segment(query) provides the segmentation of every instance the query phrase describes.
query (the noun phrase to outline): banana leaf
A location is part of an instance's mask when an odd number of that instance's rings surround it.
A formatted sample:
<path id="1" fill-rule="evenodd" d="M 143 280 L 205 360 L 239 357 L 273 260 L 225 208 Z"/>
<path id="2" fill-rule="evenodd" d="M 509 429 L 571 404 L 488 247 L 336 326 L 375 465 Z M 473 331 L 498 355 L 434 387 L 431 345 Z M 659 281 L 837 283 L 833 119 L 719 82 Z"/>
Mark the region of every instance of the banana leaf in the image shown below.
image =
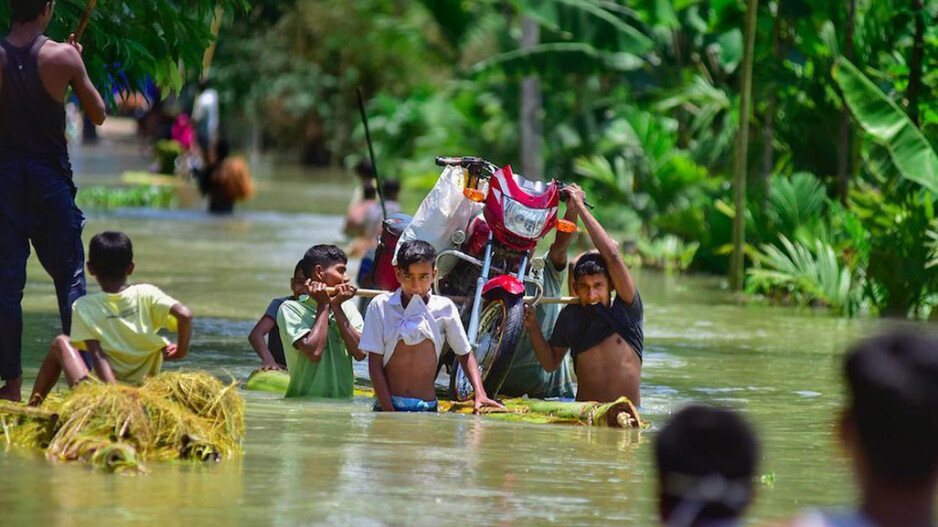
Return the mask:
<path id="1" fill-rule="evenodd" d="M 891 159 L 903 178 L 916 183 L 938 196 L 938 155 L 921 132 L 898 105 L 887 96 L 851 62 L 841 57 L 833 68 L 833 77 L 841 88 L 845 100 L 855 118 L 867 132 L 888 149 Z"/>
<path id="2" fill-rule="evenodd" d="M 290 378 L 288 372 L 271 370 L 265 371 L 258 370 L 253 372 L 244 383 L 244 389 L 252 391 L 261 391 L 285 393 L 289 384 Z"/>

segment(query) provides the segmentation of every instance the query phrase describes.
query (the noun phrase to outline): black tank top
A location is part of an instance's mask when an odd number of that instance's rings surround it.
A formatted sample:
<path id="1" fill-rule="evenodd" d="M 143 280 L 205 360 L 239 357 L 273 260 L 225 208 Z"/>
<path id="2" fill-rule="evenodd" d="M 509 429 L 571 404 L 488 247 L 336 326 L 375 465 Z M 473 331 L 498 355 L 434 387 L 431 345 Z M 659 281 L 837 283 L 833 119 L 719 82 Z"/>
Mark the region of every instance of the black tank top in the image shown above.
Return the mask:
<path id="1" fill-rule="evenodd" d="M 65 134 L 66 116 L 63 102 L 54 100 L 43 84 L 39 73 L 38 62 L 39 49 L 49 39 L 41 34 L 27 47 L 17 47 L 4 40 L 0 43 L 7 57 L 3 65 L 2 86 L 0 90 L 0 156 L 7 158 L 11 157 L 56 156 L 68 155 Z"/>

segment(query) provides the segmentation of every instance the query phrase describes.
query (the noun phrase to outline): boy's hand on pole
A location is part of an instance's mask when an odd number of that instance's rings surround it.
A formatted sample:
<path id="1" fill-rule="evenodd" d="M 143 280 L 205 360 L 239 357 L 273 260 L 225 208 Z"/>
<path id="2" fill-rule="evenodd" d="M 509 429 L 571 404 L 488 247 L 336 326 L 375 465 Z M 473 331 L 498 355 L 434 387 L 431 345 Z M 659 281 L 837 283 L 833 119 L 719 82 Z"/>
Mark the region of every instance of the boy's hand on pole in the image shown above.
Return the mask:
<path id="1" fill-rule="evenodd" d="M 338 307 L 355 296 L 358 291 L 356 287 L 349 283 L 343 283 L 335 286 L 335 296 L 333 296 L 331 301 L 334 307 Z"/>
<path id="2" fill-rule="evenodd" d="M 523 323 L 524 327 L 528 330 L 533 330 L 539 327 L 535 308 L 526 302 L 524 305 L 524 314 Z"/>
<path id="3" fill-rule="evenodd" d="M 266 361 L 262 363 L 262 365 L 257 371 L 285 371 L 285 369 L 275 362 L 268 362 Z"/>
<path id="4" fill-rule="evenodd" d="M 75 34 L 71 33 L 67 39 L 67 44 L 75 48 L 81 56 L 83 51 L 83 47 L 78 41 Z"/>
<path id="5" fill-rule="evenodd" d="M 312 281 L 309 286 L 309 294 L 316 302 L 319 305 L 329 304 L 331 300 L 325 283 L 316 281 Z"/>
<path id="6" fill-rule="evenodd" d="M 163 356 L 165 360 L 173 361 L 178 353 L 178 346 L 174 343 L 170 343 L 162 349 Z"/>

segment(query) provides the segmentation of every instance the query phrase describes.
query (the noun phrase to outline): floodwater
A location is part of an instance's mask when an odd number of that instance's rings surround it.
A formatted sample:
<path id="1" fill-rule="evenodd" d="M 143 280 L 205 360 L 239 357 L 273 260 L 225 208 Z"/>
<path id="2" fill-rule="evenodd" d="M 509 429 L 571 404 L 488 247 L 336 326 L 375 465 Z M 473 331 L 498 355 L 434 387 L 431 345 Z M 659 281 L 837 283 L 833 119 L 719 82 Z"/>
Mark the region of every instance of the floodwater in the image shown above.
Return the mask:
<path id="1" fill-rule="evenodd" d="M 550 522 L 566 525 L 653 525 L 655 516 L 652 438 L 670 414 L 692 400 L 720 404 L 743 410 L 756 426 L 764 444 L 757 501 L 750 516 L 757 521 L 784 518 L 809 505 L 846 505 L 853 497 L 848 465 L 836 447 L 833 424 L 841 399 L 840 361 L 847 343 L 880 325 L 876 321 L 839 319 L 815 312 L 734 303 L 716 278 L 682 277 L 637 270 L 636 279 L 646 304 L 646 344 L 643 387 L 644 416 L 654 424 L 649 431 L 631 431 L 495 422 L 472 416 L 377 414 L 370 411 L 370 401 L 330 402 L 283 400 L 269 393 L 245 393 L 247 433 L 243 458 L 207 465 L 150 463 L 148 476 L 120 477 L 80 466 L 54 463 L 31 451 L 0 447 L 0 514 L 4 525 L 93 525 L 111 519 L 123 524 L 254 525 L 441 525 L 456 522 L 477 525 L 538 525 Z M 350 193 L 348 184 L 271 168 L 262 172 L 258 201 L 230 218 L 211 218 L 200 210 L 88 212 L 85 239 L 104 229 L 123 229 L 134 241 L 137 269 L 133 281 L 154 283 L 192 308 L 196 316 L 193 348 L 183 367 L 204 369 L 224 377 L 245 378 L 258 363 L 245 337 L 271 298 L 285 294 L 294 263 L 309 245 L 340 241 L 341 212 Z M 46 347 L 58 329 L 51 283 L 31 258 L 25 303 L 24 364 L 27 390 L 31 385 Z M 115 180 L 108 157 L 94 158 L 100 150 L 76 153 L 77 184 Z M 120 170 L 145 166 L 128 145 L 109 145 L 109 153 L 121 160 Z"/>

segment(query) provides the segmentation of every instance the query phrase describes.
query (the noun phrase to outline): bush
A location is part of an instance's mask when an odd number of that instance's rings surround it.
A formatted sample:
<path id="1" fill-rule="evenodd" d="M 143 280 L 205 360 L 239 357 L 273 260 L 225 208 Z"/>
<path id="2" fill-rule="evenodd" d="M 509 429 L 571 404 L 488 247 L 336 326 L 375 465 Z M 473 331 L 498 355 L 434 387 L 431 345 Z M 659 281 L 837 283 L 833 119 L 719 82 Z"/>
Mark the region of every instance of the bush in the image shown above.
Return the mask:
<path id="1" fill-rule="evenodd" d="M 76 203 L 83 208 L 103 210 L 109 210 L 118 208 L 141 207 L 162 209 L 174 207 L 176 200 L 175 188 L 155 185 L 140 185 L 133 187 L 116 187 L 100 186 L 84 188 L 79 190 L 76 197 Z"/>
<path id="2" fill-rule="evenodd" d="M 836 314 L 853 315 L 858 314 L 863 306 L 861 290 L 862 284 L 853 274 L 849 266 L 842 262 L 831 245 L 818 239 L 810 243 L 799 241 L 793 242 L 783 235 L 779 241 L 781 247 L 765 243 L 759 250 L 754 252 L 755 267 L 748 269 L 747 290 L 754 293 L 763 293 L 777 300 L 792 302 L 799 305 L 821 306 L 830 307 Z"/>

